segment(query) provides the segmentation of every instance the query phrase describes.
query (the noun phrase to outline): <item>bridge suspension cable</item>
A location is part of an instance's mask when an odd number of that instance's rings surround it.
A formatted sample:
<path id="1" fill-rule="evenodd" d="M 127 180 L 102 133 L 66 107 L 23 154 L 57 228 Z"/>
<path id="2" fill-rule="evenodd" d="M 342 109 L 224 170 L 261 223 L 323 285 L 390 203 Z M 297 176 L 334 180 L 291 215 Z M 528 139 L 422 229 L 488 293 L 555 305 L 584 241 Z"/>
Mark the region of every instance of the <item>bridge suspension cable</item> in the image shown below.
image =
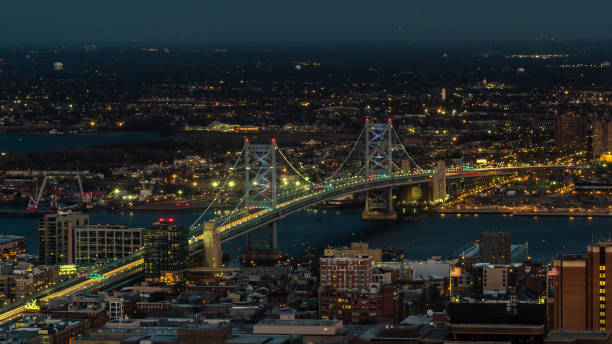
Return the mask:
<path id="1" fill-rule="evenodd" d="M 284 154 L 280 148 L 276 145 L 275 144 L 275 148 L 280 154 L 283 159 L 294 172 L 302 179 L 308 183 L 313 184 L 315 184 L 307 178 L 302 175 L 294 166 L 288 159 Z"/>
<path id="2" fill-rule="evenodd" d="M 333 178 L 344 166 L 347 162 L 350 157 L 355 150 L 357 146 L 358 146 L 362 136 L 366 129 L 364 125 L 355 143 L 351 149 L 349 153 L 339 167 L 328 177 L 322 182 L 325 183 L 333 179 Z"/>
<path id="3" fill-rule="evenodd" d="M 253 184 L 249 183 L 246 190 L 244 194 L 233 210 L 228 215 L 223 218 L 223 222 L 217 225 L 219 226 L 219 227 L 224 225 L 231 221 L 232 216 L 240 209 L 240 207 L 243 203 L 249 194 L 249 193 L 252 188 Z M 266 167 L 264 166 L 260 166 L 257 171 L 257 173 L 254 178 L 255 181 L 259 176 L 260 176 L 262 172 Z"/>
<path id="4" fill-rule="evenodd" d="M 205 216 L 208 211 L 212 206 L 218 199 L 221 193 L 224 189 L 227 183 L 229 182 L 230 178 L 233 174 L 245 150 L 245 147 L 243 147 L 230 171 L 230 172 L 222 184 L 217 193 L 213 199 L 208 205 L 205 209 L 200 215 L 192 224 L 189 228 L 194 229 L 195 227 L 201 219 Z"/>
<path id="5" fill-rule="evenodd" d="M 422 168 L 418 165 L 407 151 L 405 147 L 402 143 L 394 127 L 392 127 L 393 132 L 401 148 L 406 155 L 409 159 L 419 171 L 423 172 L 425 170 Z"/>

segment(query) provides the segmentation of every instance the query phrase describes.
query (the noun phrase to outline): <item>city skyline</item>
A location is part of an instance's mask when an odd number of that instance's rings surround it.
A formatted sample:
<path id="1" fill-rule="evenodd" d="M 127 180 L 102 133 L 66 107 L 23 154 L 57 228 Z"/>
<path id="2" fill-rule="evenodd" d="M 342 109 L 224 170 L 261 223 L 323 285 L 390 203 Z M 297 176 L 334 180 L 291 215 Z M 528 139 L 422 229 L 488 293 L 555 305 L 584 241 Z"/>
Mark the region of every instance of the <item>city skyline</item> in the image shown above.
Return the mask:
<path id="1" fill-rule="evenodd" d="M 612 344 L 612 279 L 612 64 L 612 2 L 578 3 L 564 1 L 515 2 L 430 0 L 371 2 L 280 2 L 120 1 L 92 2 L 70 0 L 54 2 L 3 2 L 0 7 L 0 342 L 20 344 L 178 343 L 183 344 L 460 344 L 464 343 L 561 344 Z"/>

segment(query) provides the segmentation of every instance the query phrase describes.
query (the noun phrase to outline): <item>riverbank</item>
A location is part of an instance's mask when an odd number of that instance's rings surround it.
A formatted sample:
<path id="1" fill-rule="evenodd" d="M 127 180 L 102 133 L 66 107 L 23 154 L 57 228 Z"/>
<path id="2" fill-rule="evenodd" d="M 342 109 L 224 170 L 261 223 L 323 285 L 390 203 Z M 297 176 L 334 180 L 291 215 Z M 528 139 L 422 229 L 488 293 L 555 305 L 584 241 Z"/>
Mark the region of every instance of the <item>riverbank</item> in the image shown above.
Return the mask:
<path id="1" fill-rule="evenodd" d="M 516 216 L 541 216 L 564 217 L 585 217 L 589 218 L 598 217 L 612 217 L 612 212 L 598 210 L 594 211 L 593 210 L 575 209 L 570 210 L 564 209 L 557 209 L 553 210 L 549 209 L 520 210 L 521 209 L 503 208 L 479 207 L 470 207 L 472 208 L 452 209 L 437 209 L 436 212 L 443 215 L 446 214 L 496 214 Z"/>

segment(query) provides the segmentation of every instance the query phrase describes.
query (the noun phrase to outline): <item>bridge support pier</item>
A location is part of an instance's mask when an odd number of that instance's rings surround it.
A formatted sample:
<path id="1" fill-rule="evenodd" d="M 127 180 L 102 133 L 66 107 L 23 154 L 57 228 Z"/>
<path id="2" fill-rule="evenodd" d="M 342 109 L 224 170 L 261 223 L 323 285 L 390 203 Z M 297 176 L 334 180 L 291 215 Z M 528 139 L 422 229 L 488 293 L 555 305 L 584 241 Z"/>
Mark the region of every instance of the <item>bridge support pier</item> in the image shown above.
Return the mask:
<path id="1" fill-rule="evenodd" d="M 221 267 L 222 263 L 222 255 L 221 242 L 218 236 L 215 225 L 211 223 L 204 223 L 203 240 L 203 249 L 204 259 L 203 266 L 209 268 L 217 268 Z"/>
<path id="2" fill-rule="evenodd" d="M 366 195 L 366 204 L 364 212 L 362 214 L 362 219 L 367 221 L 388 220 L 397 220 L 397 214 L 394 209 L 393 204 L 393 190 L 391 187 L 382 190 L 368 191 Z"/>
<path id="3" fill-rule="evenodd" d="M 277 222 L 272 222 L 274 223 L 271 223 L 272 230 L 271 241 L 271 249 L 274 250 L 278 249 L 277 229 Z"/>

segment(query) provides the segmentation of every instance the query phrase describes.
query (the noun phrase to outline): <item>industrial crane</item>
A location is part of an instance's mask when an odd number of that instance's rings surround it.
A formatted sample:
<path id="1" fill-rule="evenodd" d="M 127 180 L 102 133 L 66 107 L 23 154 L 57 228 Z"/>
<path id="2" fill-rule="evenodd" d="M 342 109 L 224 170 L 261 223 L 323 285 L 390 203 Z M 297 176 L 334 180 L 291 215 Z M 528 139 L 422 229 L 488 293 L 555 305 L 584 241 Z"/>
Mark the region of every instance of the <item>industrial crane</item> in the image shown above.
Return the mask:
<path id="1" fill-rule="evenodd" d="M 34 212 L 39 210 L 39 203 L 42 197 L 44 189 L 48 179 L 48 175 L 45 175 L 41 186 L 38 189 L 38 183 L 36 183 L 35 194 L 31 196 L 26 210 Z"/>
<path id="2" fill-rule="evenodd" d="M 79 189 L 79 198 L 83 203 L 87 205 L 88 204 L 91 202 L 91 195 L 90 193 L 86 193 L 84 192 L 82 182 L 80 176 L 79 170 L 77 168 L 77 178 Z"/>

